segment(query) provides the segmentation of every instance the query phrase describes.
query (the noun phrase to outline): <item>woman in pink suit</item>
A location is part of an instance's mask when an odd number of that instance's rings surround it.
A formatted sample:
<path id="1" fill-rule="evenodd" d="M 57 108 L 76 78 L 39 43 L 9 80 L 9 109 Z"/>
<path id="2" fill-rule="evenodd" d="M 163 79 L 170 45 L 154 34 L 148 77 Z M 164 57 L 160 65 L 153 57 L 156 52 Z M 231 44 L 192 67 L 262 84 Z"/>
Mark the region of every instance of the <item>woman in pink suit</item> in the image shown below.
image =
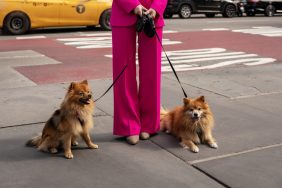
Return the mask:
<path id="1" fill-rule="evenodd" d="M 161 46 L 158 41 L 156 35 L 152 38 L 147 37 L 143 32 L 137 33 L 135 29 L 137 15 L 142 16 L 143 11 L 154 19 L 156 31 L 162 40 L 162 32 L 164 24 L 163 15 L 166 6 L 167 0 L 113 0 L 111 17 L 112 37 L 113 69 L 113 80 L 117 77 L 127 63 L 126 70 L 114 86 L 114 135 L 126 136 L 128 144 L 136 144 L 139 140 L 139 134 L 141 139 L 148 139 L 150 135 L 159 131 L 160 111 L 160 93 L 161 71 Z M 137 87 L 136 74 L 136 37 L 138 36 L 138 48 L 139 70 L 139 88 Z"/>

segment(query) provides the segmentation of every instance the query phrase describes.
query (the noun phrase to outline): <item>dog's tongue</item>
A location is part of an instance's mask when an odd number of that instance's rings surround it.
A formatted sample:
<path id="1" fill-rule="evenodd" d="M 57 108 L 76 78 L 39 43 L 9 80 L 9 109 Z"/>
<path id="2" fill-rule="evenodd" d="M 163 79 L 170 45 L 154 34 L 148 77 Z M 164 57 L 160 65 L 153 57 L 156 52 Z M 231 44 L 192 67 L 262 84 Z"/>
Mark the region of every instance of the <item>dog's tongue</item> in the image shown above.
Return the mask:
<path id="1" fill-rule="evenodd" d="M 88 99 L 83 102 L 86 104 L 90 104 L 90 99 Z"/>
<path id="2" fill-rule="evenodd" d="M 90 104 L 90 99 L 80 99 L 80 102 L 84 104 Z"/>

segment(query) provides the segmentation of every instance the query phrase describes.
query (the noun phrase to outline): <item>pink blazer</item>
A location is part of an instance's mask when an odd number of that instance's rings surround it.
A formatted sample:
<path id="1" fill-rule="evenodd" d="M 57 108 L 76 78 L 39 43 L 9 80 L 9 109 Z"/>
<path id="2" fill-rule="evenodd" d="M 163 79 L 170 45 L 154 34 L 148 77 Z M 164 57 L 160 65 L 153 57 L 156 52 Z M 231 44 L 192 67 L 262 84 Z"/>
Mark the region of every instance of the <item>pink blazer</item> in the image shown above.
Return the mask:
<path id="1" fill-rule="evenodd" d="M 155 19 L 155 23 L 156 27 L 162 27 L 164 26 L 164 22 L 163 15 L 165 8 L 166 8 L 167 0 L 113 0 L 112 6 L 112 10 L 110 22 L 112 27 L 117 26 L 131 26 L 135 24 L 137 19 L 137 17 L 133 12 L 136 6 L 140 4 L 147 8 L 147 9 L 152 8 L 157 11 L 157 15 Z"/>

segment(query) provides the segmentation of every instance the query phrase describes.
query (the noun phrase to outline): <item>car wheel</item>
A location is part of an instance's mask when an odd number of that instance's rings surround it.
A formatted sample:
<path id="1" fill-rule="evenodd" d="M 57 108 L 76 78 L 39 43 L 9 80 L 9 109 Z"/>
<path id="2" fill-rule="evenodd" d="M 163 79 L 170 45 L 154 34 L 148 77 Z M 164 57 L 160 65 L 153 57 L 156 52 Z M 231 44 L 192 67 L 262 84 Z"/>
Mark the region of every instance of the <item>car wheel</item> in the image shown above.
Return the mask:
<path id="1" fill-rule="evenodd" d="M 275 7 L 272 5 L 268 5 L 265 10 L 265 16 L 274 16 L 275 12 Z"/>
<path id="2" fill-rule="evenodd" d="M 103 30 L 111 30 L 110 22 L 111 10 L 112 9 L 109 9 L 105 10 L 102 14 L 100 18 L 100 24 Z"/>
<path id="3" fill-rule="evenodd" d="M 226 17 L 230 18 L 235 16 L 236 14 L 236 7 L 234 5 L 230 4 L 226 5 L 226 6 L 224 10 L 223 15 L 225 17 Z"/>
<path id="4" fill-rule="evenodd" d="M 209 18 L 211 18 L 215 17 L 215 13 L 206 13 L 205 16 Z"/>
<path id="5" fill-rule="evenodd" d="M 30 28 L 30 21 L 27 15 L 21 12 L 15 12 L 11 13 L 5 18 L 3 27 L 5 32 L 7 32 L 11 34 L 17 35 L 24 34 L 28 32 Z"/>
<path id="6" fill-rule="evenodd" d="M 192 10 L 190 6 L 188 5 L 182 5 L 179 11 L 179 14 L 180 18 L 185 18 L 186 19 L 190 17 L 192 13 Z"/>

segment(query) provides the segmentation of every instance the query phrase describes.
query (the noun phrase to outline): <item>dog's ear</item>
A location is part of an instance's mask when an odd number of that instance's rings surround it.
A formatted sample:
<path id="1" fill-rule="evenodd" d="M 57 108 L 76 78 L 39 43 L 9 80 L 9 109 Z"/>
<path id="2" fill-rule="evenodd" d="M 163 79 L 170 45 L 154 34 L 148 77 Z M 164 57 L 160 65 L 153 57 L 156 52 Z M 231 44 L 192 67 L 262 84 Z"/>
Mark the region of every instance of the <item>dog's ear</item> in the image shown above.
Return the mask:
<path id="1" fill-rule="evenodd" d="M 187 98 L 183 98 L 183 101 L 184 105 L 188 105 L 189 104 L 191 100 Z"/>
<path id="2" fill-rule="evenodd" d="M 75 82 L 71 82 L 71 83 L 68 89 L 68 92 L 72 92 L 70 91 L 74 90 L 76 83 Z"/>
<path id="3" fill-rule="evenodd" d="M 84 80 L 80 83 L 83 84 L 88 85 L 88 81 L 86 80 Z"/>
<path id="4" fill-rule="evenodd" d="M 197 98 L 198 101 L 205 102 L 205 97 L 203 96 L 201 96 Z"/>

